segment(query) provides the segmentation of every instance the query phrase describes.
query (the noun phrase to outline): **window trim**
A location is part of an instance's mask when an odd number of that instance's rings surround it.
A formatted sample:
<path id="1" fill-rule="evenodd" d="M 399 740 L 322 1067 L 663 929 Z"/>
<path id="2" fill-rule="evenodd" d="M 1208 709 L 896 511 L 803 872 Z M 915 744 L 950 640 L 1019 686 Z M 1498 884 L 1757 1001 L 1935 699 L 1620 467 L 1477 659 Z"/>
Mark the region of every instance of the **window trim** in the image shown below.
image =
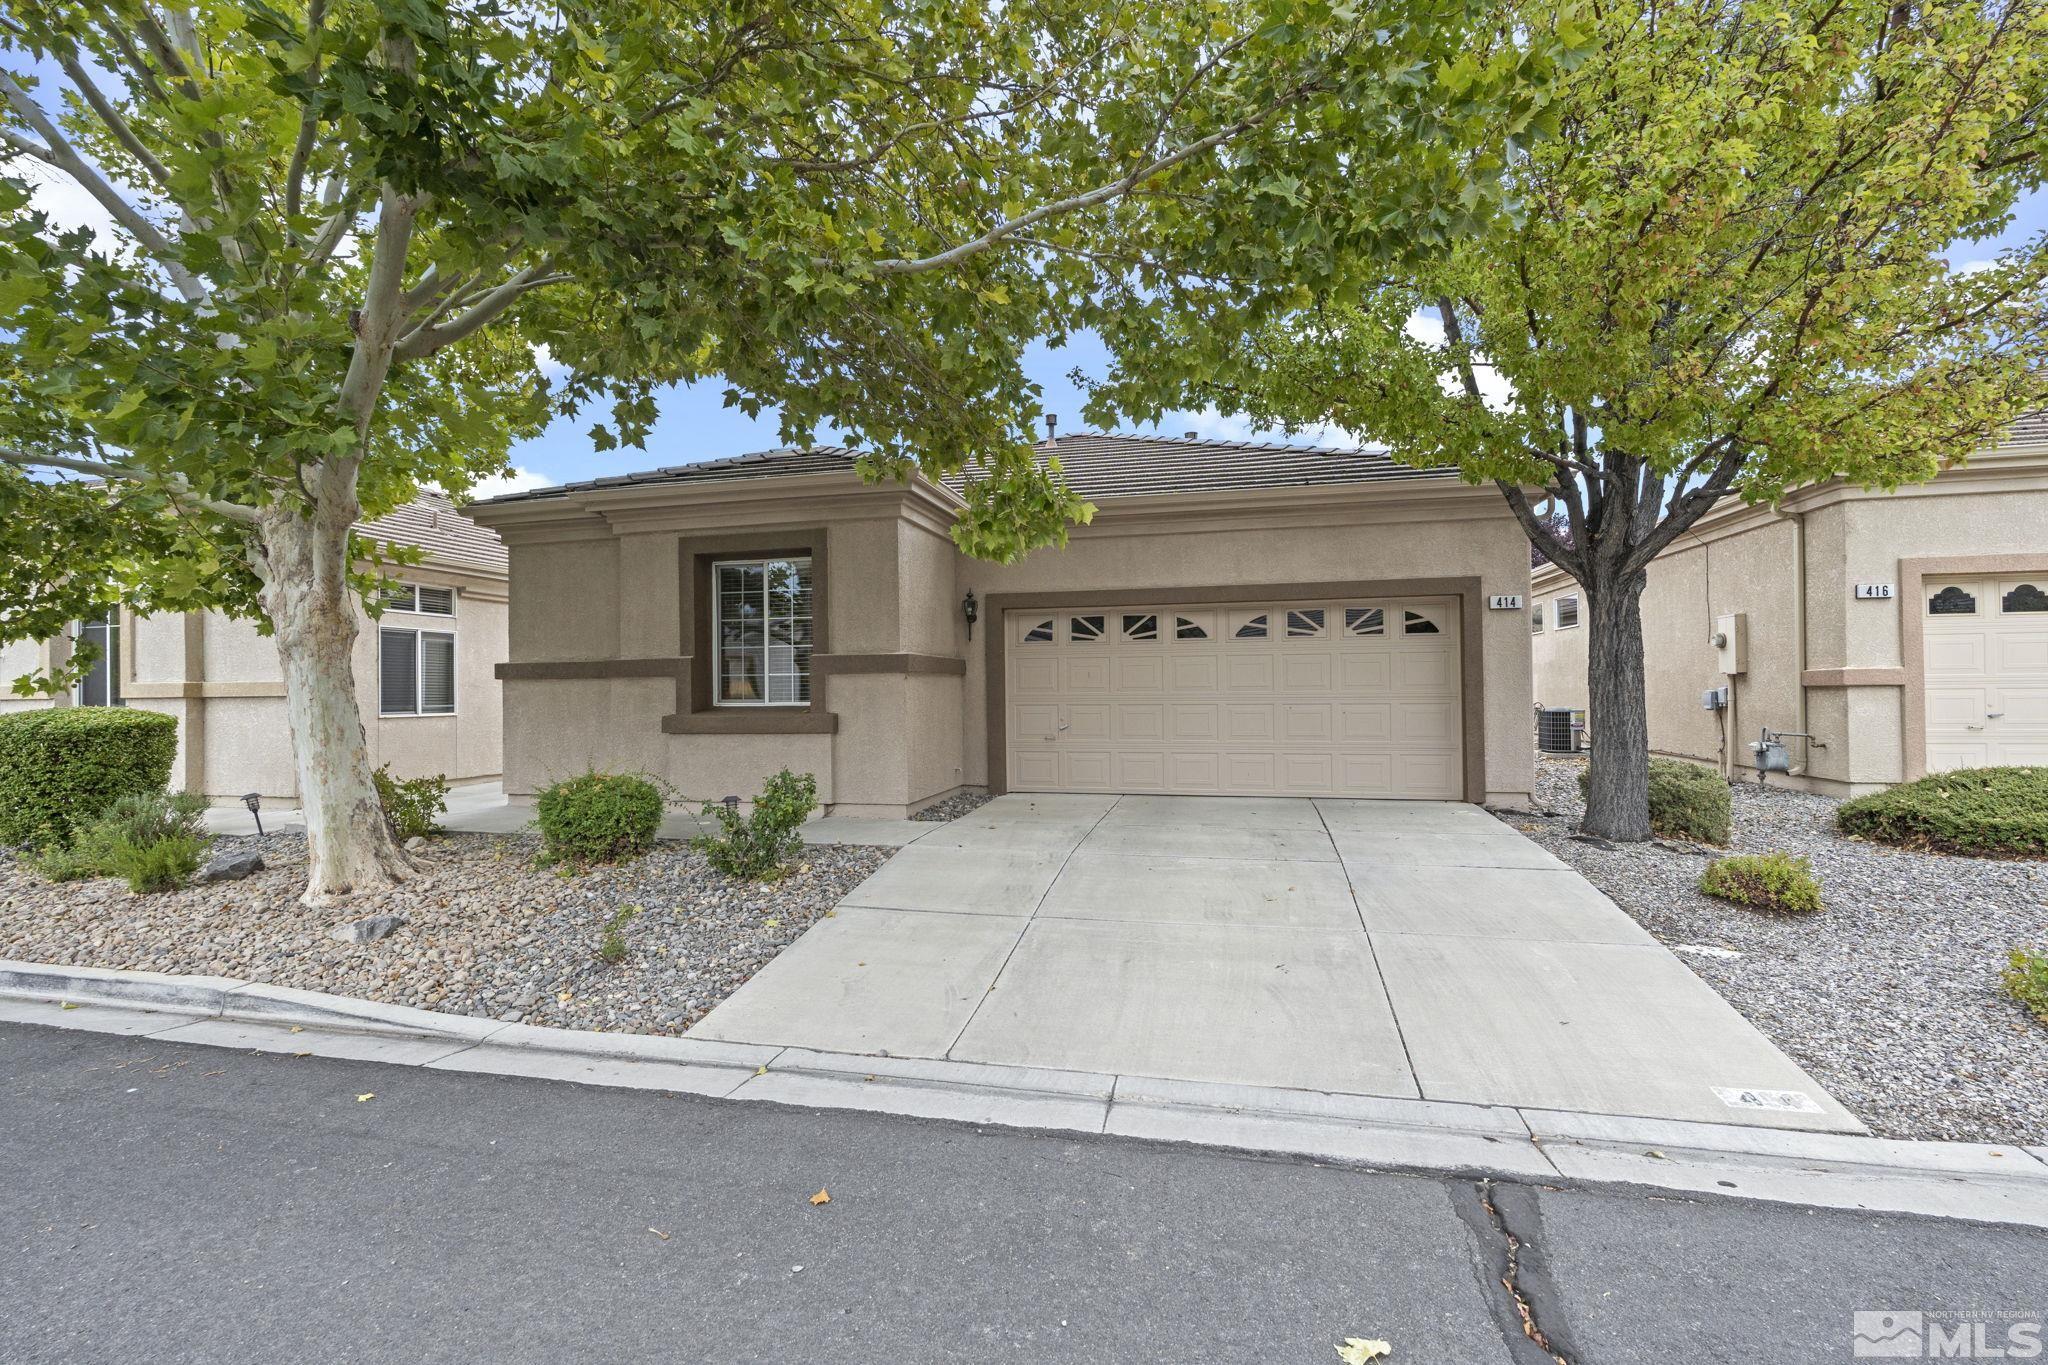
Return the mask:
<path id="1" fill-rule="evenodd" d="M 806 553 L 775 553 L 711 559 L 706 572 L 710 601 L 711 707 L 721 710 L 807 710 L 812 707 L 817 683 L 817 595 L 814 557 Z M 795 563 L 802 561 L 812 604 L 806 618 L 811 627 L 810 654 L 800 674 L 807 697 L 789 701 L 726 699 L 721 696 L 723 675 L 722 596 L 719 590 L 719 570 L 728 567 L 765 566 L 776 563 Z M 766 682 L 767 620 L 763 619 L 763 681 Z"/>
<path id="2" fill-rule="evenodd" d="M 439 619 L 452 619 L 456 617 L 460 591 L 451 585 L 421 583 L 414 581 L 401 581 L 388 584 L 383 591 L 381 612 L 429 616 Z M 428 609 L 422 605 L 421 592 L 424 587 L 445 590 L 449 596 L 449 606 L 446 612 Z M 401 591 L 408 595 L 404 603 L 390 599 Z"/>
<path id="3" fill-rule="evenodd" d="M 1553 599 L 1553 623 L 1551 628 L 1555 630 L 1566 630 L 1579 628 L 1580 622 L 1580 599 L 1578 594 L 1564 594 Z M 1565 602 L 1572 603 L 1572 618 L 1568 624 L 1562 618 L 1562 607 Z"/>
<path id="4" fill-rule="evenodd" d="M 458 633 L 453 629 L 379 625 L 377 682 L 380 719 L 444 719 L 460 714 L 460 670 Z M 383 680 L 384 636 L 388 633 L 405 634 L 414 637 L 413 680 L 415 709 L 408 711 L 389 711 L 384 709 Z M 450 707 L 446 710 L 427 711 L 424 706 L 423 639 L 429 636 L 445 637 L 450 643 Z"/>

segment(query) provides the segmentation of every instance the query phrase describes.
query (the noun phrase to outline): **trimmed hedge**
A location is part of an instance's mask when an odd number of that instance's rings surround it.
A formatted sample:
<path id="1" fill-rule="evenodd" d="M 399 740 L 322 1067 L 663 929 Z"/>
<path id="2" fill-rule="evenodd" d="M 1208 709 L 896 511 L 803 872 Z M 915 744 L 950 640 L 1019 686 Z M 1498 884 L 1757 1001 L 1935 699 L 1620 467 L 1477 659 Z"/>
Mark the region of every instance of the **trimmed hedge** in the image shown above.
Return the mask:
<path id="1" fill-rule="evenodd" d="M 644 853 L 653 846 L 665 806 L 660 791 L 643 777 L 592 772 L 552 784 L 537 795 L 537 820 L 544 840 L 543 859 L 551 863 L 572 862 L 580 864 L 618 861 Z"/>
<path id="2" fill-rule="evenodd" d="M 2048 767 L 1997 767 L 1944 772 L 1843 803 L 1836 812 L 1837 827 L 1844 833 L 1911 848 L 1978 856 L 2048 857 Z"/>
<path id="3" fill-rule="evenodd" d="M 1649 813 L 1651 826 L 1656 835 L 1721 845 L 1729 841 L 1732 818 L 1732 801 L 1728 783 L 1716 770 L 1681 760 L 1653 757 L 1649 761 Z M 1582 797 L 1590 790 L 1590 771 L 1583 771 L 1577 776 Z"/>
<path id="4" fill-rule="evenodd" d="M 120 707 L 65 707 L 0 715 L 0 844 L 47 846 L 68 842 L 76 828 L 89 823 L 123 795 L 161 792 L 166 788 L 177 747 L 177 722 L 163 713 Z"/>
<path id="5" fill-rule="evenodd" d="M 1708 865 L 1698 884 L 1705 894 L 1763 910 L 1791 913 L 1815 913 L 1822 909 L 1821 888 L 1808 859 L 1776 851 L 1758 855 L 1736 855 L 1715 860 Z"/>

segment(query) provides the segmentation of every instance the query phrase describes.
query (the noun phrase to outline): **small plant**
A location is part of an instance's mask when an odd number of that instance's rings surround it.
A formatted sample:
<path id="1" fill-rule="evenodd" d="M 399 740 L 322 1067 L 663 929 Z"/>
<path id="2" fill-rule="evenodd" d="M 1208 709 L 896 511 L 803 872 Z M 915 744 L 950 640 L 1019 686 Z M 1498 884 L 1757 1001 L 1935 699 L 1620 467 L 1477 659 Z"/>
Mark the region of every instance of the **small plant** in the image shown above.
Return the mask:
<path id="1" fill-rule="evenodd" d="M 106 876 L 123 878 L 139 894 L 182 888 L 203 862 L 210 840 L 203 827 L 204 799 L 194 794 L 136 793 L 120 797 L 95 820 L 77 831 L 69 844 L 51 844 L 31 861 L 38 870 L 55 882 Z"/>
<path id="2" fill-rule="evenodd" d="M 1704 893 L 1762 910 L 1792 913 L 1813 913 L 1822 910 L 1820 883 L 1812 875 L 1809 859 L 1774 851 L 1759 855 L 1737 855 L 1714 860 L 1705 870 L 1698 885 Z"/>
<path id="3" fill-rule="evenodd" d="M 1967 855 L 2002 857 L 2048 857 L 2048 767 L 1998 767 L 1958 770 L 1937 774 L 1843 803 L 1836 811 L 1837 827 L 1844 833 L 1911 848 Z"/>
<path id="4" fill-rule="evenodd" d="M 431 835 L 439 831 L 438 819 L 447 810 L 447 795 L 451 785 L 445 775 L 436 774 L 407 779 L 392 778 L 387 763 L 372 774 L 384 815 L 395 837 L 402 841 Z"/>
<path id="5" fill-rule="evenodd" d="M 706 802 L 702 814 L 716 823 L 718 833 L 695 836 L 689 847 L 704 854 L 714 870 L 731 877 L 768 881 L 780 877 L 802 846 L 798 830 L 816 808 L 816 779 L 810 774 L 794 774 L 786 768 L 770 777 L 745 818 L 724 804 Z"/>
<path id="6" fill-rule="evenodd" d="M 622 908 L 613 915 L 606 925 L 597 953 L 598 958 L 608 964 L 615 965 L 624 960 L 627 954 L 627 948 L 623 934 L 624 927 L 641 912 L 642 906 L 630 905 Z"/>
<path id="7" fill-rule="evenodd" d="M 537 818 L 543 841 L 543 862 L 584 864 L 614 862 L 644 854 L 653 845 L 664 810 L 661 792 L 644 777 L 594 772 L 555 783 L 538 793 Z"/>
<path id="8" fill-rule="evenodd" d="M 1652 757 L 1649 761 L 1649 810 L 1651 829 L 1659 836 L 1722 845 L 1727 843 L 1731 833 L 1732 803 L 1728 783 L 1713 769 L 1681 760 Z M 1577 777 L 1582 797 L 1590 790 L 1590 772 L 1582 770 Z"/>
<path id="9" fill-rule="evenodd" d="M 2005 992 L 2044 1024 L 2048 1024 L 2048 949 L 2036 950 L 2013 948 L 2009 954 L 2008 965 L 2001 978 Z"/>

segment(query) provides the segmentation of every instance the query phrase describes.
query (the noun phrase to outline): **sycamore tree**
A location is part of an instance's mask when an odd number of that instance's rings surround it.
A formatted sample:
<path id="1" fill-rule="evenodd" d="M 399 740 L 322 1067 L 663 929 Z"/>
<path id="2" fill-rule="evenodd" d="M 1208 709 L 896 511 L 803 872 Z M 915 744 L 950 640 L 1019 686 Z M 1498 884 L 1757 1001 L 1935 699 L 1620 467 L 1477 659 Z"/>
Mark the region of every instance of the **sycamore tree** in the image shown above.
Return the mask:
<path id="1" fill-rule="evenodd" d="M 1417 0 L 1303 0 L 1151 6 L 1080 0 L 987 6 L 943 0 L 619 0 L 511 5 L 481 0 L 0 0 L 0 639 L 45 638 L 110 602 L 146 611 L 216 609 L 254 618 L 276 638 L 310 849 L 309 901 L 388 886 L 420 870 L 388 836 L 375 800 L 349 664 L 359 600 L 373 609 L 377 566 L 397 552 L 360 542 L 350 529 L 434 483 L 459 495 L 548 417 L 596 405 L 595 444 L 640 443 L 662 384 L 720 375 L 741 407 L 778 406 L 790 440 L 829 420 L 865 451 L 872 476 L 981 464 L 957 537 L 966 551 L 1003 558 L 1056 539 L 1087 509 L 1024 444 L 1037 410 L 1018 352 L 1096 317 L 1099 281 L 1143 269 L 1276 300 L 1302 280 L 1342 296 L 1357 261 L 1408 260 L 1477 222 L 1496 191 L 1503 146 L 1541 108 L 1548 38 L 1474 30 L 1475 8 Z M 100 228 L 67 227 L 47 211 L 53 185 L 95 206 Z M 543 351 L 569 372 L 551 388 L 536 358 Z"/>
<path id="2" fill-rule="evenodd" d="M 1156 411 L 1162 395 L 1208 401 L 1289 428 L 1324 422 L 1390 443 L 1397 458 L 1496 484 L 1537 550 L 1583 585 L 1590 619 L 1590 712 L 1597 732 L 1585 829 L 1615 840 L 1647 838 L 1647 733 L 1640 601 L 1649 562 L 1724 497 L 1770 503 L 1797 486 L 1835 477 L 1882 488 L 1928 479 L 2048 397 L 2048 238 L 1994 254 L 1969 245 L 2006 230 L 2019 197 L 2041 185 L 2048 112 L 2048 10 L 2037 0 L 1931 4 L 1890 0 L 1723 1 L 1614 7 L 1592 16 L 1589 50 L 1556 87 L 1550 137 L 1515 145 L 1504 179 L 1508 205 L 1492 228 L 1414 270 L 1394 270 L 1360 299 L 1320 298 L 1281 321 L 1245 330 L 1231 364 L 1197 369 L 1180 363 L 1175 326 L 1137 312 L 1114 336 L 1122 364 L 1094 400 L 1097 410 Z"/>

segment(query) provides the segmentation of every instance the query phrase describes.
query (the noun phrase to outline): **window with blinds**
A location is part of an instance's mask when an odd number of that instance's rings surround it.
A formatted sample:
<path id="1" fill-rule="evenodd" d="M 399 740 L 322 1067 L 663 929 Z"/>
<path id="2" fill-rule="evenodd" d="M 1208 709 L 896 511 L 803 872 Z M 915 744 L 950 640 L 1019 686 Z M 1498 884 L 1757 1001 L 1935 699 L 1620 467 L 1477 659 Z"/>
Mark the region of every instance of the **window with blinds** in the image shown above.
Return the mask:
<path id="1" fill-rule="evenodd" d="M 380 631 L 380 714 L 388 716 L 453 714 L 456 709 L 455 642 L 454 633 L 387 628 Z"/>
<path id="2" fill-rule="evenodd" d="M 429 615 L 453 616 L 455 612 L 455 590 L 451 588 L 411 584 L 396 584 L 385 587 L 380 597 L 382 610 Z"/>
<path id="3" fill-rule="evenodd" d="M 120 706 L 125 704 L 121 695 L 121 650 L 119 608 L 110 608 L 78 624 L 76 637 L 81 644 L 93 646 L 97 656 L 77 685 L 76 699 L 79 706 Z"/>

